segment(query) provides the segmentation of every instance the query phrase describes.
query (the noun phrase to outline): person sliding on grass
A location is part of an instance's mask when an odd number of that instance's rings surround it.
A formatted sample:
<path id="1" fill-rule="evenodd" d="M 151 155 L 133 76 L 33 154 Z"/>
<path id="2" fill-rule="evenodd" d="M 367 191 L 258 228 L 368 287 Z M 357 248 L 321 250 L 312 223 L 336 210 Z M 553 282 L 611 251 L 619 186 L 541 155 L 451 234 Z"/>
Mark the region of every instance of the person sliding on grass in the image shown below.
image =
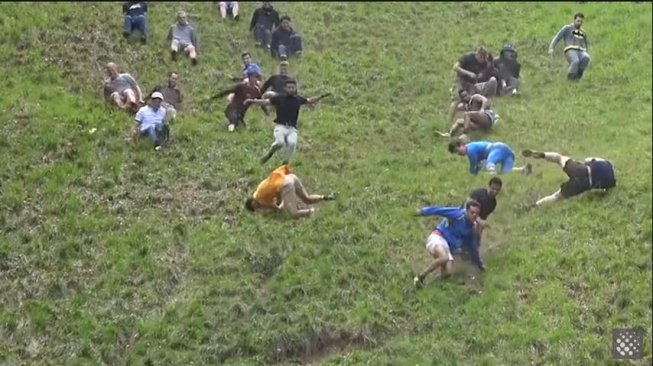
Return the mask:
<path id="1" fill-rule="evenodd" d="M 334 194 L 320 195 L 308 194 L 297 176 L 291 172 L 289 166 L 283 165 L 272 172 L 269 177 L 261 182 L 252 196 L 248 198 L 245 203 L 245 208 L 249 211 L 254 212 L 258 210 L 270 210 L 281 213 L 285 212 L 294 218 L 298 218 L 310 216 L 315 212 L 315 208 L 301 209 L 297 206 L 300 202 L 309 205 L 322 201 L 328 201 L 336 199 Z"/>
<path id="2" fill-rule="evenodd" d="M 508 173 L 512 171 L 521 172 L 528 176 L 532 171 L 532 166 L 528 164 L 522 167 L 514 168 L 514 163 L 515 157 L 514 153 L 509 146 L 501 142 L 477 141 L 466 144 L 459 140 L 454 140 L 449 143 L 448 150 L 451 154 L 455 153 L 461 156 L 467 156 L 469 160 L 469 172 L 473 175 L 477 175 L 480 169 L 480 164 L 485 160 L 485 170 L 492 174 L 496 174 L 496 165 L 501 164 L 502 169 L 499 173 Z"/>
<path id="3" fill-rule="evenodd" d="M 538 200 L 534 205 L 539 206 L 543 204 L 573 197 L 591 190 L 601 190 L 606 191 L 616 186 L 616 180 L 614 168 L 611 162 L 607 160 L 593 157 L 587 158 L 583 163 L 574 160 L 567 156 L 554 152 L 542 152 L 526 149 L 521 152 L 524 157 L 531 157 L 537 159 L 542 159 L 559 165 L 569 178 L 567 181 L 561 184 L 560 189 L 551 195 Z"/>
<path id="4" fill-rule="evenodd" d="M 455 118 L 456 112 L 462 112 L 462 118 L 458 118 L 453 124 L 448 133 L 443 133 L 439 132 L 440 136 L 447 137 L 455 137 L 461 134 L 465 134 L 471 131 L 480 130 L 485 132 L 489 132 L 493 126 L 497 124 L 500 118 L 498 114 L 494 110 L 490 108 L 490 99 L 487 98 L 480 94 L 475 94 L 470 97 L 466 91 L 462 90 L 459 93 L 459 100 L 452 103 L 450 111 L 450 118 Z"/>
<path id="5" fill-rule="evenodd" d="M 481 271 L 485 271 L 485 266 L 479 255 L 477 237 L 474 227 L 480 211 L 480 204 L 475 201 L 471 200 L 466 202 L 465 208 L 435 206 L 425 207 L 417 211 L 416 216 L 440 216 L 444 218 L 428 237 L 426 245 L 426 249 L 433 258 L 433 262 L 420 274 L 413 279 L 415 287 L 421 287 L 427 275 L 439 268 L 443 276 L 448 277 L 452 274 L 453 263 L 454 259 L 451 253 L 457 251 L 461 242 L 463 247 L 469 251 L 472 261 Z"/>

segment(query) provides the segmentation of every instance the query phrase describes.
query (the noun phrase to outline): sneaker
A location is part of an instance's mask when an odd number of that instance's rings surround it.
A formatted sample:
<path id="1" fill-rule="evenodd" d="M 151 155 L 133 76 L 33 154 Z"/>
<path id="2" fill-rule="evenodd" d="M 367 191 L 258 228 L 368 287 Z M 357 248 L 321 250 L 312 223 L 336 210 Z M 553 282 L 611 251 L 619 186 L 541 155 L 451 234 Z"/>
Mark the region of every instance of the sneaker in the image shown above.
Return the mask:
<path id="1" fill-rule="evenodd" d="M 522 155 L 525 157 L 530 157 L 542 159 L 545 158 L 545 154 L 543 152 L 539 152 L 528 149 L 524 149 L 526 150 L 522 150 Z"/>
<path id="2" fill-rule="evenodd" d="M 155 151 L 157 151 L 161 150 L 162 147 L 160 146 L 162 145 L 158 145 L 154 147 Z"/>
<path id="3" fill-rule="evenodd" d="M 239 21 L 240 19 L 240 15 L 236 15 L 233 19 L 236 21 Z"/>
<path id="4" fill-rule="evenodd" d="M 147 44 L 147 39 L 145 38 L 141 38 L 140 42 L 144 45 Z"/>
<path id="5" fill-rule="evenodd" d="M 171 51 L 171 57 L 172 61 L 176 61 L 177 59 L 177 52 L 173 51 Z"/>
<path id="6" fill-rule="evenodd" d="M 194 67 L 195 66 L 198 64 L 198 60 L 196 58 L 192 58 L 194 59 L 191 59 L 191 63 Z"/>
<path id="7" fill-rule="evenodd" d="M 525 167 L 524 172 L 523 170 L 524 175 L 530 175 L 532 172 L 532 166 L 529 162 Z"/>
<path id="8" fill-rule="evenodd" d="M 229 124 L 228 129 L 229 132 L 233 132 L 235 129 L 235 125 L 231 124 Z"/>
<path id="9" fill-rule="evenodd" d="M 423 278 L 420 278 L 420 276 L 415 276 L 413 280 L 414 286 L 417 288 L 421 288 L 423 285 Z"/>
<path id="10" fill-rule="evenodd" d="M 330 193 L 328 194 L 323 196 L 323 200 L 326 201 L 332 201 L 336 199 L 336 197 L 334 193 Z"/>
<path id="11" fill-rule="evenodd" d="M 287 61 L 288 58 L 287 55 L 281 55 L 280 58 L 281 61 Z"/>
<path id="12" fill-rule="evenodd" d="M 263 165 L 264 164 L 270 159 L 272 155 L 271 154 L 267 154 L 260 159 L 260 163 Z"/>

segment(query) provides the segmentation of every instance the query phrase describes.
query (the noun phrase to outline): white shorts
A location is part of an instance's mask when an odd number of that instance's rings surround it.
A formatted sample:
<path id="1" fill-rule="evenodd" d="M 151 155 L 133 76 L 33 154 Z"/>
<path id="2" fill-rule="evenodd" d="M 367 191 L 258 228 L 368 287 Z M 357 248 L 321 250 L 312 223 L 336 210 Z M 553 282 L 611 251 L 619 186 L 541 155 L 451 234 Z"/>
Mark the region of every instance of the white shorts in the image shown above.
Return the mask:
<path id="1" fill-rule="evenodd" d="M 434 233 L 431 233 L 427 240 L 426 245 L 426 249 L 433 255 L 435 252 L 435 247 L 439 246 L 444 249 L 449 261 L 453 261 L 454 259 L 450 251 L 450 249 L 446 239 L 441 236 Z"/>

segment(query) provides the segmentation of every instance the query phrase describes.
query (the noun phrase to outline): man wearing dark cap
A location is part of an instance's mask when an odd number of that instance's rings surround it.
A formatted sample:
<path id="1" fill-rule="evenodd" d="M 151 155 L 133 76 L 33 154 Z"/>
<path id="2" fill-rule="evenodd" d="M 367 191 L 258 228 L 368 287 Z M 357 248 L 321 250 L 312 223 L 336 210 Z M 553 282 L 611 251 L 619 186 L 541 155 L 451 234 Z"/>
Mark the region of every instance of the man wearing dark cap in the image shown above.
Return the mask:
<path id="1" fill-rule="evenodd" d="M 500 95 L 518 95 L 519 82 L 521 66 L 517 59 L 518 55 L 516 49 L 510 44 L 504 44 L 500 53 L 500 57 L 494 60 L 494 67 L 498 70 L 501 81 L 500 82 Z"/>

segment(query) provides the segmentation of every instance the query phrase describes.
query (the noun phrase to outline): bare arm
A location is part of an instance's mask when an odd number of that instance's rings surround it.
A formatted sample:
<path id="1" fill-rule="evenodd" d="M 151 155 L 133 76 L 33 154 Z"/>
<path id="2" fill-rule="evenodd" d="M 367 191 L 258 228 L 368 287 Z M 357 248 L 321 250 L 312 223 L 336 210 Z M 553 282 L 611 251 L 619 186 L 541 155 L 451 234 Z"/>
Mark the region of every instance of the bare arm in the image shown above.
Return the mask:
<path id="1" fill-rule="evenodd" d="M 136 96 L 139 102 L 143 102 L 143 94 L 141 89 L 139 85 L 137 84 L 135 88 L 136 90 Z"/>
<path id="2" fill-rule="evenodd" d="M 325 93 L 325 94 L 315 97 L 307 98 L 307 103 L 312 105 L 317 103 L 323 99 L 331 95 L 331 93 Z"/>
<path id="3" fill-rule="evenodd" d="M 465 69 L 460 66 L 460 62 L 456 62 L 456 63 L 453 68 L 454 71 L 459 75 L 464 75 L 468 76 L 472 78 L 476 78 L 478 76 L 472 72 Z"/>
<path id="4" fill-rule="evenodd" d="M 271 103 L 269 99 L 247 99 L 243 102 L 247 105 L 248 104 L 252 104 L 260 106 L 264 106 L 271 105 Z"/>

